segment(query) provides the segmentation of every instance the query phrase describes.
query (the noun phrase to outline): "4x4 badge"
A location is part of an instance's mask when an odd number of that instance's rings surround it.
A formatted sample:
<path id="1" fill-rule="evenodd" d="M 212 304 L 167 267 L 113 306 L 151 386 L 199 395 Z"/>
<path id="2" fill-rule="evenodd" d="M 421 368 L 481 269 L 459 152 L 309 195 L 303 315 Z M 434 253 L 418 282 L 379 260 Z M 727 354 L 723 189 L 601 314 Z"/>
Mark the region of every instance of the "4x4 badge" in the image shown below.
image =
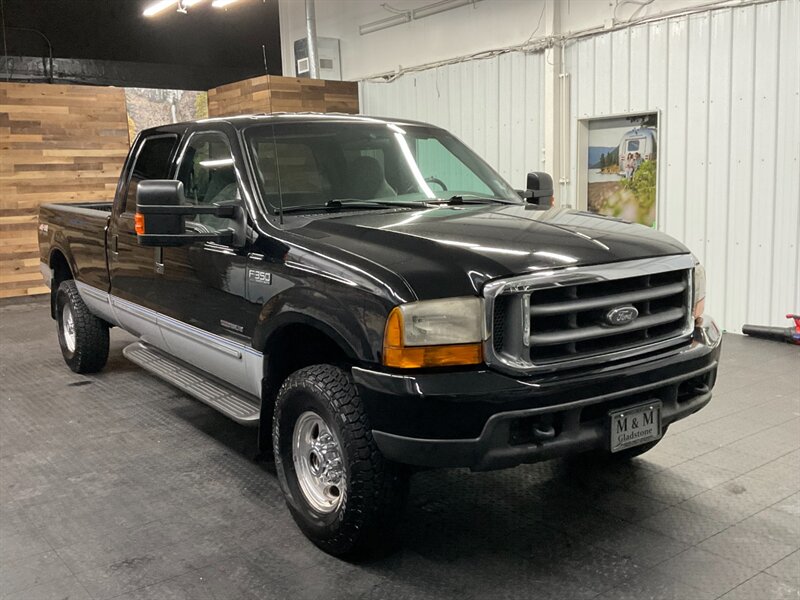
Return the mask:
<path id="1" fill-rule="evenodd" d="M 627 306 L 616 307 L 606 312 L 605 319 L 606 323 L 613 326 L 621 326 L 630 323 L 638 317 L 638 310 L 633 306 L 629 305 Z"/>

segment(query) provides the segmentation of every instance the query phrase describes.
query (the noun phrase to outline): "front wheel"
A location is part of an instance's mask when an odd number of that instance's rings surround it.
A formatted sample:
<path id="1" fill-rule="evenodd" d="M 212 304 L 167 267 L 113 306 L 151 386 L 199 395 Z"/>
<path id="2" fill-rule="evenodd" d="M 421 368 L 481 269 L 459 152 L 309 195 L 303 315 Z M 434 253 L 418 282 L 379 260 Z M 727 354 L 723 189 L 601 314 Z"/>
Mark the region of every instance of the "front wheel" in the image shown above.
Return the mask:
<path id="1" fill-rule="evenodd" d="M 65 362 L 74 372 L 83 374 L 98 372 L 106 365 L 109 352 L 109 332 L 107 323 L 92 314 L 81 298 L 74 280 L 68 280 L 61 283 L 56 294 L 56 315 L 58 327 L 58 339 Z"/>
<path id="2" fill-rule="evenodd" d="M 375 444 L 359 395 L 350 375 L 340 368 L 332 365 L 316 365 L 299 370 L 291 375 L 282 386 L 276 400 L 273 424 L 273 445 L 277 472 L 288 506 L 295 521 L 307 537 L 324 551 L 337 556 L 351 555 L 379 549 L 390 540 L 402 513 L 408 490 L 408 472 L 400 466 L 385 460 Z"/>

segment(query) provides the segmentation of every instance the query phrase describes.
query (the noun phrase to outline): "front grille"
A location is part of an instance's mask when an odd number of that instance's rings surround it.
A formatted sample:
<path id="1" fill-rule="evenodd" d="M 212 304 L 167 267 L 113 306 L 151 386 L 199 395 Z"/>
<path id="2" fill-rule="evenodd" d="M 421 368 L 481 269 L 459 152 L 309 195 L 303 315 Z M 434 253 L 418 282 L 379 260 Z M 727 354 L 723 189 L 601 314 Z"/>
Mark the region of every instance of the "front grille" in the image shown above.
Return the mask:
<path id="1" fill-rule="evenodd" d="M 671 257 L 673 260 L 657 259 L 556 272 L 550 277 L 517 278 L 487 286 L 492 325 L 490 361 L 518 371 L 553 370 L 599 361 L 611 356 L 625 357 L 654 350 L 653 346 L 688 339 L 691 327 L 691 269 L 686 257 Z M 609 324 L 611 309 L 633 306 L 639 315 L 628 323 L 617 325 Z"/>

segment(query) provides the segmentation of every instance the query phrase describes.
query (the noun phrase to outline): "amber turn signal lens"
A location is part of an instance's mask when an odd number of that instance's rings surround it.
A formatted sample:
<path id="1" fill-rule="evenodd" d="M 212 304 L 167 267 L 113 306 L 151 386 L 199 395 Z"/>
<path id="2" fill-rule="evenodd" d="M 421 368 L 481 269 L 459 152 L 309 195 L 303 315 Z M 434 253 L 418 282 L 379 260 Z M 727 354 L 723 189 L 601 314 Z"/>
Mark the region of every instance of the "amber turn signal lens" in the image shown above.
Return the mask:
<path id="1" fill-rule="evenodd" d="M 404 346 L 403 337 L 403 313 L 396 307 L 391 312 L 385 329 L 383 353 L 383 364 L 388 367 L 405 368 L 421 368 L 480 364 L 483 360 L 481 343 L 426 346 Z"/>
<path id="2" fill-rule="evenodd" d="M 705 297 L 696 303 L 693 310 L 693 317 L 696 319 L 700 317 L 704 314 L 705 302 Z"/>
<path id="3" fill-rule="evenodd" d="M 135 231 L 137 235 L 143 235 L 145 232 L 145 222 L 144 215 L 140 213 L 135 213 L 134 220 Z"/>
<path id="4" fill-rule="evenodd" d="M 392 348 L 384 348 L 384 365 L 389 367 L 406 368 L 413 368 L 436 367 L 480 364 L 482 360 L 482 348 L 480 343 L 470 344 Z"/>

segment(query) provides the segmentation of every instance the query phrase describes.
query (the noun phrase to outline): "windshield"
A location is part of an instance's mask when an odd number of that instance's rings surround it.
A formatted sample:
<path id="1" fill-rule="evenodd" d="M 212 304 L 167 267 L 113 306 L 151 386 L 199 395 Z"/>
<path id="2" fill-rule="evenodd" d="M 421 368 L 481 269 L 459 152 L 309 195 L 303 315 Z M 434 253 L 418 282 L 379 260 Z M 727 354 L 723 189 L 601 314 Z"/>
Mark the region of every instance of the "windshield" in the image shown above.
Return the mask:
<path id="1" fill-rule="evenodd" d="M 519 196 L 503 179 L 472 151 L 446 131 L 431 127 L 363 122 L 330 121 L 322 122 L 285 123 L 249 127 L 245 132 L 247 147 L 254 165 L 261 194 L 271 212 L 277 212 L 281 202 L 284 210 L 349 203 L 394 202 L 401 204 L 451 198 L 455 196 L 486 198 L 519 203 Z"/>

